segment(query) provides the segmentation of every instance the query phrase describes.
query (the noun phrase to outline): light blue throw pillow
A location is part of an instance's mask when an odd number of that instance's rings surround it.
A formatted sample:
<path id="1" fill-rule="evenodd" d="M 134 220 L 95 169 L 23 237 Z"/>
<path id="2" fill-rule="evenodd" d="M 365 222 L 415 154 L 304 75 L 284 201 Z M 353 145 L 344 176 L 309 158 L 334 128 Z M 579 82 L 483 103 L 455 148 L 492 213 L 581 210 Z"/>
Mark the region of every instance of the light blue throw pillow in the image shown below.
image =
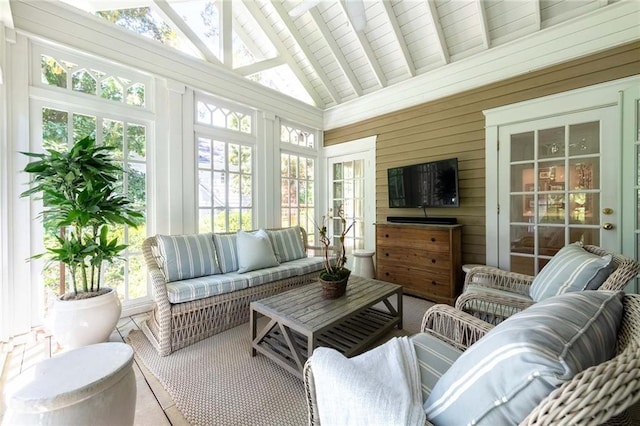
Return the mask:
<path id="1" fill-rule="evenodd" d="M 300 227 L 294 227 L 278 230 L 267 230 L 267 233 L 271 239 L 276 257 L 280 263 L 298 259 L 306 257 L 305 249 L 301 237 L 301 232 Z"/>
<path id="2" fill-rule="evenodd" d="M 273 250 L 272 244 L 265 230 L 259 230 L 253 233 L 250 233 L 242 231 L 238 231 L 237 236 L 238 272 L 241 273 L 250 271 L 279 265 Z"/>
<path id="3" fill-rule="evenodd" d="M 533 300 L 538 302 L 549 297 L 569 292 L 587 290 L 597 290 L 613 271 L 612 255 L 600 256 L 590 253 L 583 249 L 580 242 L 567 245 L 558 251 L 535 277 L 530 288 L 530 295 Z"/>
<path id="4" fill-rule="evenodd" d="M 224 233 L 222 234 L 214 234 L 213 237 L 216 249 L 216 253 L 218 257 L 218 260 L 222 273 L 234 272 L 238 270 L 237 243 L 237 234 Z"/>
<path id="5" fill-rule="evenodd" d="M 554 296 L 536 304 L 502 322 L 464 352 L 437 383 L 424 405 L 428 420 L 437 426 L 452 425 L 518 425 L 547 395 L 580 372 L 609 359 L 614 355 L 618 329 L 623 313 L 623 292 L 597 291 L 587 290 Z"/>
<path id="6" fill-rule="evenodd" d="M 157 235 L 156 238 L 161 256 L 164 258 L 163 269 L 167 282 L 171 282 L 220 273 L 215 253 L 215 249 L 211 232 L 206 234 L 180 235 Z"/>

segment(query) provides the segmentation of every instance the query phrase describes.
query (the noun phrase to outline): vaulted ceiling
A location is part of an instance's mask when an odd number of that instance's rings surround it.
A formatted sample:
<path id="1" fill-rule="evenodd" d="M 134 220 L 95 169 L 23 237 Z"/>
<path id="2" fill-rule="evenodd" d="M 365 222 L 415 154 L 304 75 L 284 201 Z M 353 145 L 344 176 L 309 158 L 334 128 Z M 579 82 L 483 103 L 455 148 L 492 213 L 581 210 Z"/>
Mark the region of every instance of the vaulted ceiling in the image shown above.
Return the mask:
<path id="1" fill-rule="evenodd" d="M 214 0 L 68 0 L 70 4 L 92 12 L 146 7 L 188 45 L 185 49 L 201 59 L 224 67 L 323 109 L 332 107 L 503 45 L 607 7 L 617 0 Z"/>

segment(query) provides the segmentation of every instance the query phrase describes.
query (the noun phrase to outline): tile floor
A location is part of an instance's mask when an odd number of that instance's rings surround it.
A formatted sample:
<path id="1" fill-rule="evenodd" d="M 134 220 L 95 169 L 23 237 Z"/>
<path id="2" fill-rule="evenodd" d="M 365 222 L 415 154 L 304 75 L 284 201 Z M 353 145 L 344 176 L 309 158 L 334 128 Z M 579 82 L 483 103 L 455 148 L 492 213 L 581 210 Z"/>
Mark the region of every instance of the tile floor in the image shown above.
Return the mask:
<path id="1" fill-rule="evenodd" d="M 134 362 L 134 368 L 137 386 L 136 409 L 134 424 L 138 426 L 189 425 L 164 389 L 151 373 L 136 358 Z M 0 343 L 0 390 L 3 396 L 0 402 L 0 421 L 2 418 L 5 410 L 4 391 L 5 385 L 12 379 L 39 361 L 50 357 L 57 349 L 51 341 L 51 337 L 39 328 L 31 333 L 15 337 L 10 343 Z M 121 318 L 116 329 L 109 340 L 122 342 L 131 329 L 137 329 L 140 322 L 145 319 L 147 314 L 142 314 L 131 317 Z"/>

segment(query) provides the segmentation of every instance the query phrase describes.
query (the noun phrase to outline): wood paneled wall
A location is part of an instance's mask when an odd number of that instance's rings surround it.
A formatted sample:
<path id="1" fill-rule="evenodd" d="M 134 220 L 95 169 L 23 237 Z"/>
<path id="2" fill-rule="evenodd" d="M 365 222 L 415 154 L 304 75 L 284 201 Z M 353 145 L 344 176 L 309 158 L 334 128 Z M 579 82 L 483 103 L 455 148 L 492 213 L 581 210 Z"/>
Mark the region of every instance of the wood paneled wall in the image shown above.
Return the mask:
<path id="1" fill-rule="evenodd" d="M 329 146 L 377 134 L 376 161 L 376 220 L 381 223 L 389 216 L 422 216 L 422 210 L 412 209 L 388 209 L 387 168 L 453 157 L 458 157 L 459 167 L 460 208 L 427 209 L 427 214 L 433 216 L 458 217 L 458 223 L 463 224 L 463 263 L 485 263 L 485 191 L 492 190 L 485 187 L 485 130 L 483 110 L 550 95 L 609 81 L 640 74 L 640 41 L 629 44 L 592 55 L 413 107 L 387 114 L 343 127 L 324 131 L 324 145 Z"/>

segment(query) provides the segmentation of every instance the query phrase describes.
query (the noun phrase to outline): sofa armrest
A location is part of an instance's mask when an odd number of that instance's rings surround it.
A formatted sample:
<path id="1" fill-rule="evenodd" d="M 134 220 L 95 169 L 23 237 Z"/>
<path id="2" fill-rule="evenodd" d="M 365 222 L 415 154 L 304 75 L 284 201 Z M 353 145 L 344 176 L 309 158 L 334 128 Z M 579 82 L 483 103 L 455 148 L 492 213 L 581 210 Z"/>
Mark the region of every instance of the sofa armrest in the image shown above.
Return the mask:
<path id="1" fill-rule="evenodd" d="M 534 277 L 529 275 L 512 272 L 489 266 L 480 266 L 472 268 L 466 275 L 464 286 L 465 291 L 470 284 L 477 286 L 488 287 L 517 293 L 528 296 L 530 287 L 533 281 Z"/>
<path id="2" fill-rule="evenodd" d="M 171 351 L 171 343 L 170 339 L 171 333 L 171 305 L 168 298 L 165 275 L 159 265 L 162 261 L 160 256 L 156 237 L 152 236 L 145 239 L 142 245 L 142 249 L 146 267 L 152 282 L 152 296 L 156 305 L 156 311 L 159 334 L 158 339 L 160 347 L 158 353 L 162 356 L 168 355 Z"/>
<path id="3" fill-rule="evenodd" d="M 451 306 L 443 304 L 436 304 L 427 310 L 422 320 L 421 331 L 427 333 L 431 334 L 447 343 L 464 351 L 491 330 L 494 326 L 464 312 L 458 310 Z"/>

